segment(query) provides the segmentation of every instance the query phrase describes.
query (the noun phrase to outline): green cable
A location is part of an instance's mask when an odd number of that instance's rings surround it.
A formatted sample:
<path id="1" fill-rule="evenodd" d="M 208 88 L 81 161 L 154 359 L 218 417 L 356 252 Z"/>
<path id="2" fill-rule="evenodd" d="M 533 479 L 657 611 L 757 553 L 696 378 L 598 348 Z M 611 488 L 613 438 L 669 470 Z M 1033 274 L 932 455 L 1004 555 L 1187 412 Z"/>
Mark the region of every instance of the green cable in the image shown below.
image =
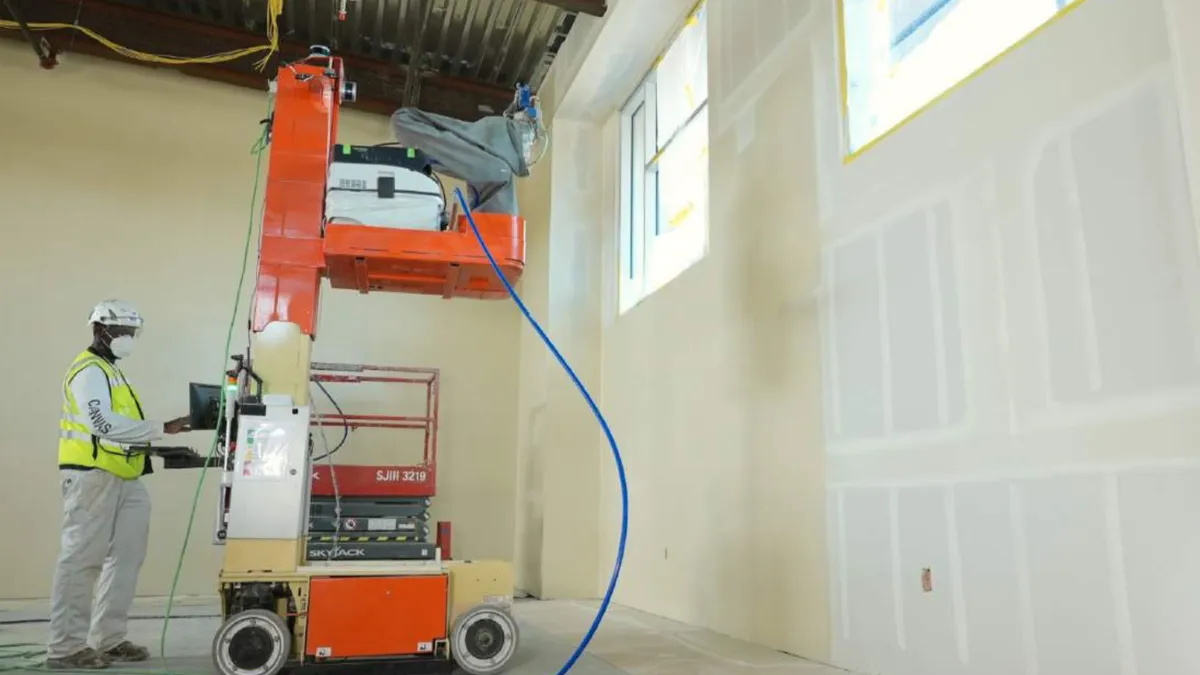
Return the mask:
<path id="1" fill-rule="evenodd" d="M 44 646 L 29 643 L 0 644 L 0 673 L 21 672 L 36 672 L 77 674 L 136 675 L 195 675 L 167 669 L 165 646 L 173 604 L 207 471 L 202 468 L 193 497 L 187 525 L 168 597 L 163 627 L 160 637 L 160 658 L 163 670 L 106 668 L 102 670 L 50 669 L 44 666 Z M 261 180 L 262 157 L 269 144 L 269 126 L 274 102 L 269 97 L 267 123 L 251 150 L 256 157 L 254 186 L 252 192 L 249 225 L 247 229 L 241 267 L 233 309 L 226 337 L 221 380 L 224 381 L 224 366 L 227 362 L 237 315 L 240 308 L 251 244 L 255 227 L 255 212 Z M 206 459 L 210 459 L 215 455 L 219 434 L 218 429 L 215 433 Z M 224 409 L 226 387 L 222 386 L 218 405 L 220 410 Z"/>
<path id="2" fill-rule="evenodd" d="M 249 221 L 246 233 L 240 273 L 223 353 L 221 381 L 225 379 L 225 366 L 228 362 L 232 337 L 241 303 L 253 233 L 255 229 L 255 216 L 261 179 L 262 160 L 269 143 L 270 123 L 274 100 L 269 96 L 267 120 L 260 135 L 250 152 L 256 156 L 254 185 L 252 192 Z M 168 597 L 163 626 L 160 636 L 160 660 L 166 669 L 166 642 L 171 613 L 202 491 L 207 472 L 207 468 L 201 468 L 193 498 L 181 548 Z M 216 452 L 220 429 L 215 432 L 206 459 L 210 461 Z M 226 387 L 222 385 L 220 391 L 218 409 L 224 411 Z M 171 671 L 164 671 L 157 673 L 150 671 L 137 671 L 149 675 L 165 675 Z"/>

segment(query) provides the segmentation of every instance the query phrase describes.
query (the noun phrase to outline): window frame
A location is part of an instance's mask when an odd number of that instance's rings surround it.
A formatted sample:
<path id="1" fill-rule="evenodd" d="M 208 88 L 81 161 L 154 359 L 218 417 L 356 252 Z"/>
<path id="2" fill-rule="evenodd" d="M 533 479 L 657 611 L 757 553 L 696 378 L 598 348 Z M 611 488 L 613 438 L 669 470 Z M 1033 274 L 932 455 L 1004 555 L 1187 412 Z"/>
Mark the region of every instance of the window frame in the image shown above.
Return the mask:
<path id="1" fill-rule="evenodd" d="M 620 167 L 618 192 L 620 197 L 620 235 L 619 239 L 620 279 L 618 286 L 618 313 L 627 311 L 645 296 L 648 238 L 645 223 L 646 217 L 645 180 L 644 169 L 646 161 L 646 136 L 648 128 L 657 117 L 650 114 L 654 101 L 652 96 L 647 96 L 647 81 L 642 81 L 620 112 Z M 642 113 L 640 134 L 634 135 L 634 123 L 638 113 Z M 640 192 L 635 186 L 634 180 L 641 180 Z M 641 177 L 635 173 L 635 167 L 640 169 Z M 640 137 L 642 148 L 636 147 Z"/>
<path id="2" fill-rule="evenodd" d="M 897 132 L 959 88 L 971 81 L 1055 23 L 1086 4 L 1089 0 L 1053 0 L 1056 10 L 1052 15 L 976 68 L 947 87 L 898 121 L 874 136 L 857 148 L 853 148 L 851 134 L 853 123 L 848 57 L 846 7 L 847 0 L 836 0 L 838 74 L 840 82 L 840 97 L 841 119 L 840 130 L 843 164 L 849 164 Z M 949 0 L 936 10 L 923 24 L 936 23 L 947 16 L 947 12 L 961 4 L 960 0 Z M 904 47 L 904 39 L 894 47 L 889 39 L 890 50 Z M 915 33 L 920 33 L 919 26 Z"/>
<path id="3" fill-rule="evenodd" d="M 660 247 L 672 245 L 682 231 L 665 227 L 661 210 L 660 172 L 662 159 L 708 109 L 711 97 L 707 95 L 659 149 L 658 144 L 657 62 L 636 87 L 619 111 L 618 232 L 618 314 L 624 313 L 708 255 L 708 209 L 704 208 L 702 221 L 683 226 L 703 229 L 703 246 L 698 256 L 680 269 L 663 271 L 655 260 L 666 260 L 666 254 L 656 254 Z M 686 22 L 672 36 L 662 54 L 666 54 L 675 45 L 687 26 Z M 687 22 L 706 8 L 707 0 L 702 0 L 688 13 Z M 708 43 L 707 28 L 702 38 Z M 707 128 L 703 131 L 706 138 L 711 134 Z M 705 78 L 709 77 L 706 63 Z"/>

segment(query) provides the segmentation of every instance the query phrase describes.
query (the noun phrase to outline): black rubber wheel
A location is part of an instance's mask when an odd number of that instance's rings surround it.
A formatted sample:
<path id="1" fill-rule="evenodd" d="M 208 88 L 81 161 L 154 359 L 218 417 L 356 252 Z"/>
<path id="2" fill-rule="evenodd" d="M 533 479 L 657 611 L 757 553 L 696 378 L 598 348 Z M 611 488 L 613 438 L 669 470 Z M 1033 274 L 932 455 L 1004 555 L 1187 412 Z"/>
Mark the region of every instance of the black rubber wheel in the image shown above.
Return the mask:
<path id="1" fill-rule="evenodd" d="M 228 648 L 230 659 L 239 670 L 256 671 L 260 669 L 270 661 L 275 648 L 270 632 L 260 626 L 249 626 L 232 635 Z"/>
<path id="2" fill-rule="evenodd" d="M 220 675 L 278 675 L 290 658 L 292 635 L 284 620 L 275 613 L 264 610 L 250 610 L 230 617 L 223 623 L 214 638 L 213 647 L 213 663 Z"/>
<path id="3" fill-rule="evenodd" d="M 483 604 L 473 608 L 458 618 L 451 635 L 451 654 L 461 670 L 470 675 L 492 675 L 505 671 L 519 644 L 519 630 L 516 622 L 507 608 L 497 605 Z"/>

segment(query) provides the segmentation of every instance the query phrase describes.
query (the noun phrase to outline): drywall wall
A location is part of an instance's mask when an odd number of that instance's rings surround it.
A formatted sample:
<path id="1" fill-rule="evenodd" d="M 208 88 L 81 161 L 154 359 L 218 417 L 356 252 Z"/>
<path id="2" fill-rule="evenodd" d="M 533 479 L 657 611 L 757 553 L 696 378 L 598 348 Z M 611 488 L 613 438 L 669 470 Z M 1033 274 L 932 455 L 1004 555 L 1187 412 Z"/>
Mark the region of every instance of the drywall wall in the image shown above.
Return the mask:
<path id="1" fill-rule="evenodd" d="M 591 265 L 600 263 L 602 299 L 578 310 L 599 336 L 603 404 L 624 447 L 632 492 L 630 550 L 618 599 L 632 606 L 862 671 L 880 673 L 1179 673 L 1200 670 L 1200 651 L 1188 637 L 1196 620 L 1197 492 L 1197 317 L 1200 265 L 1196 240 L 1197 152 L 1199 74 L 1192 3 L 1180 0 L 1090 0 L 852 163 L 843 163 L 835 2 L 710 0 L 711 246 L 706 258 L 624 315 L 613 311 L 616 188 L 603 176 L 584 189 L 552 172 L 550 240 L 560 228 L 590 242 L 596 235 L 557 215 L 600 195 L 600 249 L 585 251 L 579 276 L 549 286 L 550 298 L 595 285 Z M 556 141 L 551 160 L 613 171 L 616 130 L 607 108 L 585 133 Z M 604 467 L 599 508 L 545 501 L 542 512 L 568 508 L 588 529 L 587 513 L 598 512 L 602 556 L 614 547 L 616 493 L 603 446 L 582 429 L 578 439 Z M 591 88 L 635 87 L 641 72 L 612 76 Z M 629 24 L 613 25 L 630 42 L 659 40 Z M 623 0 L 608 21 L 635 14 L 639 0 Z M 590 491 L 590 474 L 559 474 Z"/>
<path id="2" fill-rule="evenodd" d="M 521 366 L 520 425 L 518 437 L 519 490 L 517 557 L 517 585 L 538 598 L 593 598 L 600 568 L 599 539 L 600 477 L 604 458 L 599 452 L 600 431 L 579 391 L 535 332 L 527 327 L 521 336 Z M 527 268 L 532 274 L 522 279 L 521 290 L 527 304 L 579 377 L 598 399 L 600 392 L 599 327 L 601 270 L 591 253 L 601 249 L 601 200 L 598 193 L 589 193 L 590 181 L 600 176 L 599 166 L 574 163 L 569 155 L 560 153 L 536 165 L 530 178 L 519 183 L 519 196 L 527 222 Z M 562 119 L 551 126 L 554 143 L 572 147 L 579 141 L 588 146 L 580 152 L 601 151 L 600 139 L 589 137 L 590 125 Z M 552 202 L 547 198 L 551 184 L 570 190 L 573 197 Z M 549 228 L 550 222 L 571 223 L 571 227 Z"/>
<path id="3" fill-rule="evenodd" d="M 617 125 L 611 109 L 623 101 L 614 90 L 630 91 L 691 6 L 691 2 L 661 3 L 643 13 L 635 0 L 621 0 L 605 20 L 613 44 L 649 46 L 640 64 L 597 53 L 578 70 L 605 74 L 581 83 L 552 78 L 543 95 L 556 113 L 550 189 L 542 181 L 523 184 L 522 204 L 544 199 L 550 206 L 550 256 L 551 272 L 549 330 L 573 362 L 600 363 L 598 376 L 604 409 L 623 448 L 629 479 L 631 511 L 629 548 L 618 601 L 723 632 L 818 655 L 827 652 L 824 529 L 824 485 L 817 312 L 804 309 L 819 281 L 815 163 L 810 152 L 772 153 L 779 140 L 764 138 L 752 158 L 738 158 L 732 136 L 712 144 L 714 199 L 711 256 L 624 316 L 614 317 Z M 571 521 L 576 539 L 542 537 L 543 554 L 540 575 L 565 574 L 581 536 L 600 540 L 601 563 L 592 579 L 579 579 L 564 590 L 580 598 L 598 594 L 607 580 L 618 529 L 618 486 L 605 443 L 586 414 L 567 425 L 567 403 L 552 397 L 538 413 L 546 430 L 560 429 L 551 453 L 570 447 L 576 463 L 544 470 L 564 497 L 544 500 L 541 511 Z M 764 125 L 813 127 L 813 110 L 803 105 L 803 83 L 794 90 L 777 88 Z M 795 178 L 785 185 L 768 180 L 780 171 Z M 775 234 L 777 222 L 795 223 Z M 600 500 L 591 501 L 598 481 Z M 603 32 L 594 50 L 607 43 Z"/>
<path id="4" fill-rule="evenodd" d="M 0 170 L 0 213 L 6 240 L 0 248 L 0 304 L 6 318 L 0 336 L 0 372 L 8 385 L 0 395 L 0 417 L 8 429 L 0 448 L 0 509 L 20 531 L 19 545 L 0 562 L 0 599 L 46 596 L 58 545 L 60 506 L 55 459 L 61 376 L 75 354 L 90 342 L 85 318 L 93 303 L 111 295 L 135 301 L 148 319 L 142 342 L 124 370 L 138 386 L 150 415 L 162 418 L 186 413 L 188 381 L 211 381 L 224 369 L 221 359 L 249 215 L 254 166 L 250 151 L 266 106 L 265 94 L 147 69 L 70 55 L 52 72 L 40 70 L 24 44 L 0 42 L 0 74 L 18 95 L 0 97 L 0 125 L 5 129 Z M 508 302 L 445 301 L 435 298 L 327 292 L 314 359 L 436 367 L 442 370 L 439 490 L 433 514 L 454 521 L 457 555 L 512 557 L 514 530 L 518 316 Z M 152 544 L 138 590 L 155 596 L 167 593 L 198 474 L 160 471 L 147 480 L 154 502 Z M 205 486 L 180 593 L 211 593 L 221 551 L 211 545 L 214 483 Z M 385 118 L 349 112 L 342 119 L 341 140 L 372 143 L 390 138 Z M 336 456 L 347 463 L 383 459 L 388 440 L 367 433 Z M 196 432 L 179 439 L 207 451 L 210 436 Z M 244 344 L 245 302 L 234 335 L 234 350 Z M 361 399 L 342 387 L 330 389 L 349 406 Z"/>
<path id="5" fill-rule="evenodd" d="M 831 571 L 837 663 L 883 673 L 932 669 L 938 672 L 1170 673 L 1196 671 L 1200 655 L 1177 636 L 1193 621 L 1197 587 L 1187 571 L 1197 546 L 1183 524 L 1194 506 L 1197 386 L 1196 313 L 1200 263 L 1182 138 L 1195 127 L 1181 123 L 1177 60 L 1162 2 L 1090 0 L 854 163 L 840 168 L 834 144 L 822 147 L 822 221 L 827 228 L 823 314 L 829 451 Z M 810 49 L 826 64 L 835 64 L 833 40 L 814 40 Z M 835 78 L 816 91 L 818 100 L 834 98 Z M 922 591 L 922 570 L 931 570 L 933 592 Z"/>
<path id="6" fill-rule="evenodd" d="M 798 67 L 785 83 L 760 92 L 750 139 L 712 133 L 710 141 L 709 252 L 706 258 L 623 315 L 608 314 L 604 331 L 604 402 L 628 454 L 632 509 L 630 555 L 621 599 L 660 614 L 817 658 L 827 656 L 827 629 L 822 437 L 818 316 L 812 301 L 819 282 L 820 239 L 814 154 L 815 112 L 804 92 L 812 90 L 812 74 Z M 731 11 L 715 3 L 709 7 L 710 116 L 719 116 L 737 80 L 722 78 L 717 67 L 728 54 L 711 34 L 727 24 L 745 32 L 754 14 Z M 749 65 L 767 56 L 770 43 L 750 29 L 730 49 L 753 50 L 742 59 Z M 777 12 L 765 21 L 782 32 L 801 23 L 809 11 L 758 3 Z M 606 504 L 614 500 L 614 484 L 607 480 Z M 609 222 L 609 241 L 616 241 L 615 218 Z M 606 523 L 605 541 L 613 541 L 611 523 Z"/>
<path id="7" fill-rule="evenodd" d="M 542 559 L 544 539 L 544 463 L 550 450 L 545 441 L 544 422 L 547 402 L 546 377 L 552 367 L 551 356 L 535 331 L 523 326 L 519 340 L 519 370 L 517 461 L 516 546 L 514 561 L 515 583 L 519 589 L 536 597 L 542 597 Z M 539 322 L 545 322 L 548 309 L 549 285 L 549 199 L 540 197 L 549 193 L 552 158 L 549 154 L 533 170 L 530 177 L 518 183 L 518 201 L 526 223 L 526 266 L 518 290 L 526 306 Z"/>

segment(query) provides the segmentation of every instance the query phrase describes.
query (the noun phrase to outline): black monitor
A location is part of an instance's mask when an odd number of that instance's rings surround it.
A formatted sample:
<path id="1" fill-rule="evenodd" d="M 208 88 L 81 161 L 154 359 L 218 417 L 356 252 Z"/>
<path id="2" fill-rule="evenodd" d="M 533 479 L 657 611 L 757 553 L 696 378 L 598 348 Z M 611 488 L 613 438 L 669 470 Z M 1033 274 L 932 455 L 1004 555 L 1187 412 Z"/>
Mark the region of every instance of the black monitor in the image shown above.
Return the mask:
<path id="1" fill-rule="evenodd" d="M 217 430 L 221 416 L 220 404 L 222 387 L 217 385 L 190 383 L 189 387 L 190 417 L 190 426 L 192 430 Z"/>

